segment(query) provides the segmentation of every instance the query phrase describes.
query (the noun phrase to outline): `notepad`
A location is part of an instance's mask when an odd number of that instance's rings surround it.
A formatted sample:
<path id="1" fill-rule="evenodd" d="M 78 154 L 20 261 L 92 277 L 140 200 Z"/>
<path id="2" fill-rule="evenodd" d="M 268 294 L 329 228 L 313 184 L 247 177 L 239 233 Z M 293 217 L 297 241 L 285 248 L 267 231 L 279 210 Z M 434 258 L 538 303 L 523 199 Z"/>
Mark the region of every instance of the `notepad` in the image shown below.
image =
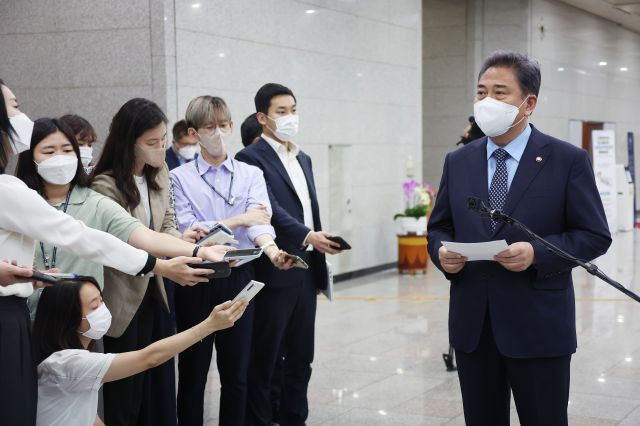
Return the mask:
<path id="1" fill-rule="evenodd" d="M 442 241 L 442 243 L 448 251 L 454 252 L 462 255 L 468 258 L 468 261 L 488 260 L 493 261 L 495 256 L 509 247 L 504 239 L 502 240 L 474 243 L 463 243 Z"/>

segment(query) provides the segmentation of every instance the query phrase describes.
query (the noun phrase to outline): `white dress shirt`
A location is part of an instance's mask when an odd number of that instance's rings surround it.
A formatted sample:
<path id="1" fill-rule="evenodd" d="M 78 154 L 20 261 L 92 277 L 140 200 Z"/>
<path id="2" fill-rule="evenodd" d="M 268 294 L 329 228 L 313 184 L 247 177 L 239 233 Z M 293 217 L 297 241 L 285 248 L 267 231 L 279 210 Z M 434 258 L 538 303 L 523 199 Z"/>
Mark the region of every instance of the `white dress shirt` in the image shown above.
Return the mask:
<path id="1" fill-rule="evenodd" d="M 26 186 L 21 180 L 9 175 L 0 175 L 0 239 L 0 260 L 16 260 L 20 266 L 33 267 L 36 240 L 50 244 L 75 255 L 119 270 L 132 275 L 139 273 L 145 265 L 148 257 L 147 253 L 130 246 L 113 236 L 87 227 L 83 222 L 79 221 L 49 205 L 40 195 Z M 13 296 L 28 297 L 34 291 L 31 282 L 0 286 L 0 296 Z"/>
<path id="2" fill-rule="evenodd" d="M 135 176 L 134 174 L 134 179 L 136 184 L 138 188 L 139 193 L 141 202 L 143 205 L 147 218 L 147 226 L 150 227 L 151 221 L 151 209 L 149 197 L 149 192 L 148 187 L 145 176 Z"/>
<path id="3" fill-rule="evenodd" d="M 299 146 L 293 142 L 289 141 L 290 150 L 284 145 L 267 136 L 263 132 L 262 138 L 269 143 L 280 159 L 292 182 L 295 190 L 301 202 L 303 209 L 304 224 L 311 232 L 315 230 L 309 191 L 307 181 L 301 166 L 297 158 L 297 156 L 300 151 Z M 309 234 L 301 244 L 305 247 Z M 307 250 L 313 249 L 310 245 Z"/>

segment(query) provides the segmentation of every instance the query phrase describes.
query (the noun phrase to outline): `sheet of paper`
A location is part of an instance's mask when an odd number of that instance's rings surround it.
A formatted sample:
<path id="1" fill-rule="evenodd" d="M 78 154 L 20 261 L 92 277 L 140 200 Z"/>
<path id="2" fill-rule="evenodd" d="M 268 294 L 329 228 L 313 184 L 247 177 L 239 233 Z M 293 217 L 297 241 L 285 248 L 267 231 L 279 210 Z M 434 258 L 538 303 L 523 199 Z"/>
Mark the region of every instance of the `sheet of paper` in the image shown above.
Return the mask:
<path id="1" fill-rule="evenodd" d="M 491 241 L 479 243 L 462 243 L 443 241 L 442 243 L 448 251 L 456 252 L 468 258 L 468 261 L 487 260 L 494 261 L 494 256 L 508 248 L 508 246 L 505 240 L 499 240 L 495 241 Z"/>

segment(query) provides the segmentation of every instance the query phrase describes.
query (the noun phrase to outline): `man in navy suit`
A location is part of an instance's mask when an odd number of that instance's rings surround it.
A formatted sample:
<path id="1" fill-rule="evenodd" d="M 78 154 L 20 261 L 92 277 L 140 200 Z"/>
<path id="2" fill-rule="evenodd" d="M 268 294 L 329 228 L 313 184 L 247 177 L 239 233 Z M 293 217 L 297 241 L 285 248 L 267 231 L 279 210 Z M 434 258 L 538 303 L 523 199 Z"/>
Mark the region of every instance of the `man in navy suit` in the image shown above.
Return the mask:
<path id="1" fill-rule="evenodd" d="M 337 254 L 339 245 L 329 240 L 331 234 L 322 230 L 311 160 L 292 140 L 298 129 L 296 98 L 290 89 L 278 84 L 270 83 L 260 88 L 255 97 L 257 119 L 264 128 L 260 140 L 239 152 L 235 158 L 258 167 L 264 172 L 273 213 L 271 224 L 275 229 L 277 246 L 289 253 L 300 257 L 308 264 L 309 269 L 294 268 L 287 271 L 279 270 L 262 258 L 255 262 L 256 279 L 265 283 L 266 287 L 256 296 L 252 354 L 248 383 L 248 410 L 247 417 L 249 425 L 270 425 L 273 419 L 270 395 L 270 382 L 275 379 L 273 374 L 277 358 L 284 354 L 279 421 L 281 425 L 304 425 L 308 414 L 307 391 L 314 351 L 314 331 L 317 289 L 324 289 L 327 285 L 327 274 L 325 254 Z"/>
<path id="2" fill-rule="evenodd" d="M 495 52 L 485 62 L 479 74 L 474 114 L 477 123 L 487 136 L 477 140 L 447 155 L 437 199 L 428 226 L 428 245 L 431 258 L 451 282 L 449 318 L 450 343 L 455 347 L 466 425 L 509 425 L 510 390 L 513 394 L 521 425 L 566 425 L 571 356 L 576 350 L 575 300 L 571 274 L 574 263 L 555 256 L 518 229 L 482 217 L 467 208 L 467 197 L 479 197 L 493 209 L 499 209 L 517 219 L 554 244 L 581 259 L 591 260 L 605 253 L 612 242 L 587 152 L 540 132 L 527 122 L 536 107 L 541 78 L 538 63 L 518 53 Z M 510 246 L 491 261 L 468 262 L 459 254 L 446 251 L 441 241 L 474 242 L 505 239 Z"/>
<path id="3" fill-rule="evenodd" d="M 173 170 L 181 165 L 191 161 L 197 156 L 200 151 L 198 140 L 189 134 L 187 125 L 185 120 L 179 120 L 174 125 L 172 131 L 173 141 L 171 146 L 167 149 L 166 156 L 166 160 L 169 170 Z"/>

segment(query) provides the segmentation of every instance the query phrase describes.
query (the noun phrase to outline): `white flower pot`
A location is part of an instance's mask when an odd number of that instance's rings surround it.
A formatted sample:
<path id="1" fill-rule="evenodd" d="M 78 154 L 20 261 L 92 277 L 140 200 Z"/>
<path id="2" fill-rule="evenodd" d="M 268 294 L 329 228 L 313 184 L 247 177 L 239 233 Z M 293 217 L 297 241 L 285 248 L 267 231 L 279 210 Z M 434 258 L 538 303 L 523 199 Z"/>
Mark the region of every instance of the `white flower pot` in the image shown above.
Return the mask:
<path id="1" fill-rule="evenodd" d="M 396 228 L 396 234 L 399 235 L 415 234 L 418 235 L 425 235 L 427 226 L 426 217 L 422 217 L 417 219 L 412 217 L 399 217 L 395 220 Z"/>

